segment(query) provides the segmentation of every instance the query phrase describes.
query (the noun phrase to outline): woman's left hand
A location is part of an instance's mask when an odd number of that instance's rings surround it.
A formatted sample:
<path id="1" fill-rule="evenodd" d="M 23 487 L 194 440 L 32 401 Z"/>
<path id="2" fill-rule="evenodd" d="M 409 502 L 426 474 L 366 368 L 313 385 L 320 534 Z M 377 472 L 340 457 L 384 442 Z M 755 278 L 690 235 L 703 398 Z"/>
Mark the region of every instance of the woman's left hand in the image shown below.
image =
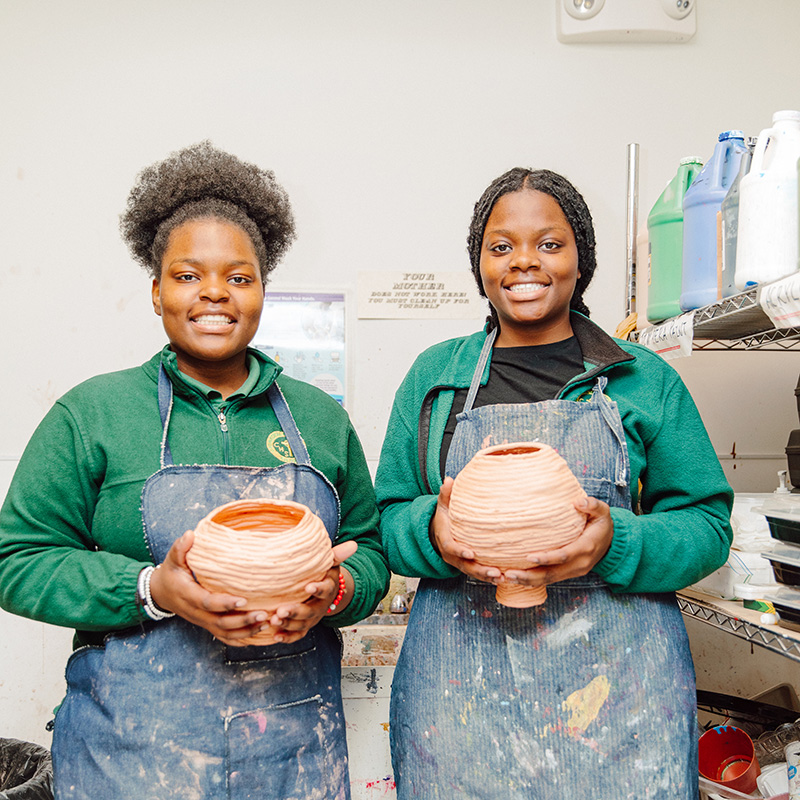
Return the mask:
<path id="1" fill-rule="evenodd" d="M 532 553 L 527 556 L 532 565 L 530 569 L 515 569 L 506 571 L 503 576 L 504 581 L 530 586 L 541 586 L 585 575 L 604 557 L 610 547 L 614 532 L 609 505 L 595 498 L 589 497 L 575 503 L 576 508 L 587 516 L 586 522 L 583 532 L 574 540 L 563 547 L 552 550 Z"/>
<path id="2" fill-rule="evenodd" d="M 300 639 L 323 618 L 339 592 L 339 577 L 340 571 L 345 579 L 345 593 L 336 610 L 341 611 L 349 602 L 353 595 L 354 584 L 352 576 L 346 568 L 340 566 L 343 561 L 355 553 L 358 545 L 354 542 L 346 542 L 333 547 L 334 564 L 321 581 L 307 584 L 306 592 L 311 596 L 303 602 L 280 605 L 266 623 L 274 629 L 275 642 L 291 643 Z"/>

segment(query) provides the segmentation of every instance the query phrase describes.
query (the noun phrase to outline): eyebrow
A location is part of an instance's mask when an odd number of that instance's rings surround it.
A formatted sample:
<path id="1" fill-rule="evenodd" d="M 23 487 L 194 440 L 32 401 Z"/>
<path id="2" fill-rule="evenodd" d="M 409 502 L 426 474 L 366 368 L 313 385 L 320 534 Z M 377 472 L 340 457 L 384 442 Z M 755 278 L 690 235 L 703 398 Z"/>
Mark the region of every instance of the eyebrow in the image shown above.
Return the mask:
<path id="1" fill-rule="evenodd" d="M 170 262 L 166 267 L 169 267 L 175 264 L 179 264 L 200 265 L 204 263 L 203 261 L 197 259 L 187 258 L 181 258 L 179 257 Z M 257 269 L 256 264 L 253 262 L 246 260 L 236 260 L 225 263 L 227 267 L 250 266 Z"/>
<path id="2" fill-rule="evenodd" d="M 537 230 L 536 233 L 539 235 L 555 232 L 563 233 L 568 231 L 569 229 L 563 226 L 557 225 L 552 225 Z M 506 229 L 498 228 L 493 229 L 487 229 L 484 234 L 490 234 L 512 236 L 513 232 Z"/>

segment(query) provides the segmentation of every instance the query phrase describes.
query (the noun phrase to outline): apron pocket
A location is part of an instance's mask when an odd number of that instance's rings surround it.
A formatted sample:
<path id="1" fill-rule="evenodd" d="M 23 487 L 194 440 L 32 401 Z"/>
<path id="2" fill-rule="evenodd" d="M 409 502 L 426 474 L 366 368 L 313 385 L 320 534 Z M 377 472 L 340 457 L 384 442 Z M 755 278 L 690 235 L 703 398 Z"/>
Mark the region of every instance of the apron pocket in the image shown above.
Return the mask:
<path id="1" fill-rule="evenodd" d="M 608 504 L 613 507 L 629 507 L 630 497 L 628 485 L 618 486 L 611 480 L 605 478 L 591 477 L 586 477 L 580 476 L 579 480 L 583 489 L 588 495 L 596 498 Z"/>
<path id="2" fill-rule="evenodd" d="M 337 751 L 337 739 L 343 739 L 343 730 L 334 724 L 321 695 L 295 703 L 258 709 L 238 714 L 225 720 L 229 800 L 251 800 L 256 797 L 271 798 L 335 798 L 341 796 L 336 773 L 347 777 L 346 755 L 342 760 L 329 758 L 326 751 Z"/>

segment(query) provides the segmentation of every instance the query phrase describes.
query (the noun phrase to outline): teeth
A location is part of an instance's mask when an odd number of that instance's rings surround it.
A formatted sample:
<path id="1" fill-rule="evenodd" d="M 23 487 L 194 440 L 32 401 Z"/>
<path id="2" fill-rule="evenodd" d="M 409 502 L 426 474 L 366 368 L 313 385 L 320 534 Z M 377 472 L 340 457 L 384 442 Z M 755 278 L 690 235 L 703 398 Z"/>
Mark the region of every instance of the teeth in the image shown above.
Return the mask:
<path id="1" fill-rule="evenodd" d="M 195 322 L 202 324 L 223 325 L 232 324 L 232 320 L 228 317 L 224 315 L 204 315 L 193 318 Z"/>
<path id="2" fill-rule="evenodd" d="M 527 283 L 523 284 L 514 284 L 506 288 L 513 293 L 528 293 L 540 290 L 546 286 L 544 284 L 534 283 Z"/>

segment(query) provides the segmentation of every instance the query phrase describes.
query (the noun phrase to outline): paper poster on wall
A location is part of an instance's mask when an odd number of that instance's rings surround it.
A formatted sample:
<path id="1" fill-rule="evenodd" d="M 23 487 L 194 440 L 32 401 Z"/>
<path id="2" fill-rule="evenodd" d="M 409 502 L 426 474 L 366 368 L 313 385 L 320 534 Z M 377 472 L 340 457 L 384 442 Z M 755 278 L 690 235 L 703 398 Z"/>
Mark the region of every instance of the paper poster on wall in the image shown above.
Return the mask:
<path id="1" fill-rule="evenodd" d="M 268 291 L 265 295 L 264 307 L 259 328 L 252 344 L 281 365 L 285 374 L 316 386 L 344 405 L 346 380 L 345 319 L 345 293 L 294 291 Z"/>
<path id="2" fill-rule="evenodd" d="M 486 312 L 486 301 L 480 297 L 472 274 L 465 270 L 458 272 L 416 272 L 384 271 L 360 272 L 358 278 L 358 317 L 370 319 L 470 319 L 483 317 Z"/>

